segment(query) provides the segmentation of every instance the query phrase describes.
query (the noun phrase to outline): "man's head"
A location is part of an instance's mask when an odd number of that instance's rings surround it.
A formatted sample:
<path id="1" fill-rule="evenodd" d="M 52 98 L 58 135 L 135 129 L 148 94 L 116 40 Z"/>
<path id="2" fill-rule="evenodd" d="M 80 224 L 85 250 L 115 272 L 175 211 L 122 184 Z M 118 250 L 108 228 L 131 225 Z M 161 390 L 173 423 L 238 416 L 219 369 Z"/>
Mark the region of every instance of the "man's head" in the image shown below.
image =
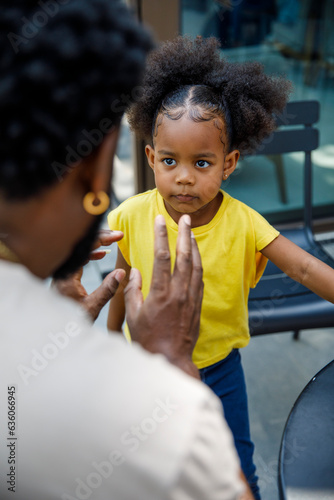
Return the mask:
<path id="1" fill-rule="evenodd" d="M 109 191 L 112 166 L 111 158 L 115 151 L 119 126 L 124 110 L 138 97 L 145 58 L 152 45 L 151 36 L 135 21 L 122 0 L 30 0 L 5 1 L 1 3 L 0 30 L 5 33 L 0 42 L 0 177 L 1 233 L 8 234 L 6 242 L 32 271 L 44 277 L 47 268 L 52 272 L 60 268 L 70 270 L 81 264 L 86 257 L 90 246 L 86 239 L 92 240 L 97 228 L 96 217 L 85 213 L 81 202 L 87 192 Z M 34 241 L 39 245 L 42 260 L 51 260 L 39 271 L 32 257 Z M 54 227 L 54 247 L 48 246 L 50 225 Z M 30 233 L 26 229 L 25 216 L 30 214 Z M 57 238 L 62 240 L 58 247 Z M 82 246 L 83 238 L 87 244 Z"/>
<path id="2" fill-rule="evenodd" d="M 106 133 L 119 124 L 122 115 L 129 102 L 136 98 L 147 51 L 151 43 L 147 34 L 134 22 L 122 0 L 52 0 L 39 2 L 26 0 L 4 0 L 1 5 L 0 30 L 8 36 L 1 36 L 0 61 L 1 74 L 0 91 L 0 138 L 0 184 L 3 194 L 11 198 L 26 198 L 38 193 L 45 187 L 61 181 L 75 163 L 88 156 L 101 142 Z"/>

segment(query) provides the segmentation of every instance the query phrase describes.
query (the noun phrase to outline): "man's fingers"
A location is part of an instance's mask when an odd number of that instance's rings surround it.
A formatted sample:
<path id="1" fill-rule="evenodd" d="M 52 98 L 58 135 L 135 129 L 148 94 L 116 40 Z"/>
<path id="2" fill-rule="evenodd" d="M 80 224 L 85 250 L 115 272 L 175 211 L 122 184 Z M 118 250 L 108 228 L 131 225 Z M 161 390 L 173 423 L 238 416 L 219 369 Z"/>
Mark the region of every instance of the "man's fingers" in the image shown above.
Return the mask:
<path id="1" fill-rule="evenodd" d="M 192 271 L 190 287 L 191 290 L 197 290 L 201 288 L 203 289 L 203 280 L 202 282 L 203 275 L 203 271 L 200 253 L 194 236 L 192 233 L 191 237 L 192 257 Z"/>
<path id="2" fill-rule="evenodd" d="M 183 252 L 187 254 L 191 254 L 192 250 L 191 243 L 191 220 L 189 215 L 185 213 L 179 220 L 179 229 L 177 241 L 177 252 Z"/>
<path id="3" fill-rule="evenodd" d="M 100 286 L 85 299 L 85 307 L 88 312 L 94 320 L 97 318 L 100 312 L 103 307 L 115 294 L 118 288 L 119 284 L 124 278 L 126 273 L 123 269 L 117 269 L 107 275 Z"/>
<path id="4" fill-rule="evenodd" d="M 102 246 L 105 245 L 107 246 L 122 239 L 124 235 L 123 232 L 119 231 L 109 230 L 102 230 L 99 235 L 99 239 L 101 243 Z"/>
<path id="5" fill-rule="evenodd" d="M 201 259 L 197 244 L 194 236 L 192 235 L 191 241 L 192 249 L 192 272 L 190 284 L 189 289 L 191 298 L 194 304 L 195 311 L 194 322 L 199 324 L 201 311 L 202 301 L 204 288 L 203 277 L 203 271 Z"/>
<path id="6" fill-rule="evenodd" d="M 97 249 L 99 250 L 95 250 L 89 254 L 89 260 L 93 261 L 100 260 L 110 253 L 110 250 L 104 249 Z"/>
<path id="7" fill-rule="evenodd" d="M 155 234 L 154 255 L 154 261 L 151 285 L 151 290 L 160 290 L 167 291 L 169 287 L 171 266 L 170 255 L 167 230 L 165 220 L 162 215 L 158 215 L 155 220 L 154 230 Z"/>
<path id="8" fill-rule="evenodd" d="M 103 229 L 99 231 L 98 236 L 95 242 L 94 243 L 93 248 L 94 250 L 100 247 L 101 246 L 107 246 L 122 239 L 124 235 L 121 231 L 118 231 L 106 230 Z"/>
<path id="9" fill-rule="evenodd" d="M 128 283 L 124 290 L 124 296 L 126 313 L 128 325 L 131 333 L 131 325 L 136 322 L 136 318 L 139 310 L 143 303 L 143 297 L 141 289 L 142 287 L 142 278 L 138 269 L 132 268 L 130 274 Z"/>
<path id="10" fill-rule="evenodd" d="M 192 274 L 192 256 L 191 229 L 191 221 L 190 216 L 186 214 L 179 219 L 179 229 L 176 248 L 176 259 L 173 277 L 176 288 L 183 288 L 184 290 L 188 290 Z"/>
<path id="11" fill-rule="evenodd" d="M 52 288 L 56 288 L 60 294 L 73 298 L 76 300 L 81 300 L 85 296 L 83 288 L 81 284 L 81 280 L 83 272 L 83 268 L 82 267 L 67 278 L 63 279 L 52 280 L 51 285 Z"/>

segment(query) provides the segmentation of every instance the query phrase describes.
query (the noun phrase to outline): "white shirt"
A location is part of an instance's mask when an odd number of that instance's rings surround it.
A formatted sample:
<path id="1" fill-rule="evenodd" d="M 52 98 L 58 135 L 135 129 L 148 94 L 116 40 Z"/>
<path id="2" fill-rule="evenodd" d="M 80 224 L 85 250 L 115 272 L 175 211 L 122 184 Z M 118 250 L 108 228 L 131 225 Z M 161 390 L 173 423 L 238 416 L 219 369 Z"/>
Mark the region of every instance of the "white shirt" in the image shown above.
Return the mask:
<path id="1" fill-rule="evenodd" d="M 107 334 L 94 328 L 79 305 L 49 289 L 20 265 L 0 261 L 0 331 L 1 339 L 0 362 L 0 456 L 1 462 L 0 499 L 37 500 L 230 500 L 239 498 L 244 489 L 239 477 L 240 466 L 231 434 L 222 416 L 221 403 L 207 387 L 169 364 L 162 355 L 151 355 L 135 344 L 129 346 L 120 334 Z"/>

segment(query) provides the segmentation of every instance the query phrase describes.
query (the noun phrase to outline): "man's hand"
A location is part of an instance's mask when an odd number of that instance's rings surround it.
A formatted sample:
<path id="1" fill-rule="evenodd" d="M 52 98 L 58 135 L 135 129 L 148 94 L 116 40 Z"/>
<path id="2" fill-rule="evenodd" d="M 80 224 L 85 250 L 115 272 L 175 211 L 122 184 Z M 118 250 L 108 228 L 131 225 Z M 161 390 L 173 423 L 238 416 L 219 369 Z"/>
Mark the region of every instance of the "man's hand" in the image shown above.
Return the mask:
<path id="1" fill-rule="evenodd" d="M 146 349 L 151 352 L 164 354 L 170 362 L 178 366 L 191 375 L 199 378 L 199 373 L 192 361 L 192 353 L 198 337 L 201 308 L 203 293 L 202 269 L 200 256 L 195 239 L 191 235 L 190 218 L 187 214 L 180 218 L 174 271 L 171 275 L 171 265 L 166 225 L 163 216 L 159 215 L 155 221 L 155 258 L 151 286 L 149 294 L 144 303 L 141 291 L 141 276 L 138 270 L 132 268 L 129 282 L 124 292 L 127 322 L 129 327 L 132 339 L 138 342 Z"/>
<path id="2" fill-rule="evenodd" d="M 81 267 L 78 271 L 68 278 L 63 280 L 53 280 L 52 285 L 63 295 L 74 299 L 81 303 L 94 321 L 95 321 L 103 307 L 115 294 L 119 284 L 123 279 L 125 275 L 125 271 L 121 269 L 116 269 L 107 275 L 100 286 L 93 292 L 89 296 L 81 282 L 83 271 Z M 106 246 L 118 241 L 123 237 L 123 232 L 117 231 L 101 230 L 94 245 L 94 250 L 90 255 L 90 260 L 100 260 L 106 255 L 106 251 L 98 249 L 101 246 Z"/>

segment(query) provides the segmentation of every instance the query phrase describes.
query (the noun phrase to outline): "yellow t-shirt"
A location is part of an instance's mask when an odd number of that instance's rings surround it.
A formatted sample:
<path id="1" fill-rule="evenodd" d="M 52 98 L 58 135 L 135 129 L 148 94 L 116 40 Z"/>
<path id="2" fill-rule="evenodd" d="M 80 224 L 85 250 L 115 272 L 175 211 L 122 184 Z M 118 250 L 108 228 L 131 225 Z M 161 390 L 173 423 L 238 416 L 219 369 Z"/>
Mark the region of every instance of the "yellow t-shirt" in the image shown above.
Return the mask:
<path id="1" fill-rule="evenodd" d="M 199 337 L 192 358 L 199 369 L 209 366 L 225 358 L 233 348 L 245 347 L 249 342 L 248 311 L 248 297 L 250 287 L 255 287 L 265 268 L 267 260 L 260 252 L 280 234 L 262 216 L 249 207 L 222 191 L 223 201 L 217 213 L 209 223 L 193 229 L 202 259 L 204 288 Z M 118 244 L 124 258 L 130 266 L 139 269 L 142 275 L 144 299 L 148 294 L 152 275 L 154 252 L 154 220 L 157 214 L 162 214 L 166 220 L 173 267 L 175 260 L 175 252 L 178 226 L 165 209 L 164 202 L 156 188 L 128 199 L 108 215 L 108 222 L 110 229 L 123 231 L 124 237 Z"/>

